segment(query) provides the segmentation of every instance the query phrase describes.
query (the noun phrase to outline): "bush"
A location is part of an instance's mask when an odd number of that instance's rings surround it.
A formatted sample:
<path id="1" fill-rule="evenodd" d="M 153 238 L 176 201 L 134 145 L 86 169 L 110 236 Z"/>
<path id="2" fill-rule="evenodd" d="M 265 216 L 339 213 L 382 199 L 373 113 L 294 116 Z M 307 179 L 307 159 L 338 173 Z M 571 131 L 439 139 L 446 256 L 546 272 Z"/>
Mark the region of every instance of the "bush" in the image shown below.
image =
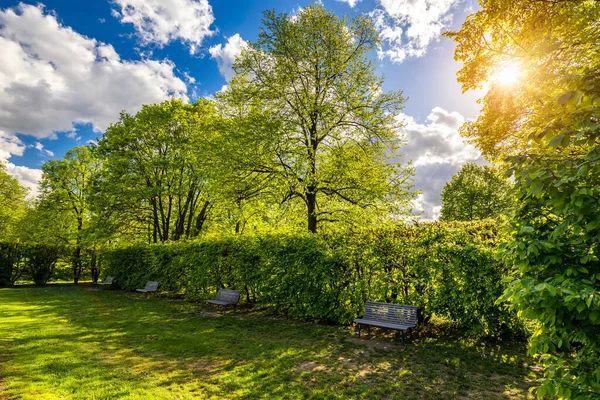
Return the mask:
<path id="1" fill-rule="evenodd" d="M 495 259 L 497 240 L 496 222 L 490 220 L 485 222 L 423 224 L 416 226 L 397 226 L 370 232 L 352 232 L 342 235 L 315 235 L 311 234 L 244 236 L 206 238 L 199 242 L 155 245 L 138 245 L 104 252 L 102 256 L 106 274 L 115 276 L 115 281 L 126 290 L 141 287 L 149 280 L 159 281 L 163 289 L 184 293 L 189 298 L 205 298 L 213 295 L 219 287 L 238 289 L 245 300 L 289 316 L 342 323 L 348 323 L 361 314 L 365 300 L 374 300 L 417 305 L 420 309 L 420 323 L 426 323 L 433 314 L 453 319 L 470 332 L 481 335 L 497 335 L 521 330 L 514 314 L 494 303 L 505 289 L 503 278 L 506 274 L 506 267 Z"/>
<path id="2" fill-rule="evenodd" d="M 23 266 L 23 256 L 22 254 L 23 246 L 16 243 L 0 243 L 0 287 L 7 286 L 12 286 L 20 278 L 24 271 Z"/>
<path id="3" fill-rule="evenodd" d="M 35 284 L 45 284 L 52 277 L 59 254 L 59 249 L 53 246 L 41 245 L 30 245 L 25 248 L 26 264 L 31 278 Z"/>

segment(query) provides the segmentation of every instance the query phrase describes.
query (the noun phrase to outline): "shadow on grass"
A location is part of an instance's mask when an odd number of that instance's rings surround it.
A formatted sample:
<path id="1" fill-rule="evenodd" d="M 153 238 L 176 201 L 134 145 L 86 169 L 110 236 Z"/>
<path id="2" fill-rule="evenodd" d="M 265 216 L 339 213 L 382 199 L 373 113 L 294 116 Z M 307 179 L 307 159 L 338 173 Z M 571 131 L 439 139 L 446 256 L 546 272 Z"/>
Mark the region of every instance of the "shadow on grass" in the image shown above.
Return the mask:
<path id="1" fill-rule="evenodd" d="M 157 298 L 136 298 L 122 292 L 108 291 L 92 291 L 70 285 L 53 285 L 46 287 L 0 289 L 0 359 L 3 363 L 0 380 L 4 386 L 0 398 L 131 398 L 401 398 L 406 399 L 457 398 L 502 399 L 526 397 L 533 372 L 524 367 L 521 347 L 425 339 L 419 339 L 404 347 L 386 338 L 363 340 L 350 335 L 348 328 L 297 322 L 250 313 L 235 313 L 216 318 L 200 314 L 201 308 L 194 304 Z"/>

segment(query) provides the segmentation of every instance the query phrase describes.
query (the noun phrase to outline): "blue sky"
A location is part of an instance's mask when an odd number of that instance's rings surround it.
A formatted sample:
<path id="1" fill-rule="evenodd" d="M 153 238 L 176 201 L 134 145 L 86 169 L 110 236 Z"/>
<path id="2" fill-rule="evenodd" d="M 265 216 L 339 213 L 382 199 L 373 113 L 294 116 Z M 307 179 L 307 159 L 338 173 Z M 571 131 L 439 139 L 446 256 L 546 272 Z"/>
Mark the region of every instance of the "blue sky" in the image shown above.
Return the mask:
<path id="1" fill-rule="evenodd" d="M 157 102 L 173 96 L 194 100 L 200 96 L 209 96 L 222 89 L 231 73 L 230 64 L 245 42 L 256 40 L 263 10 L 270 9 L 295 14 L 314 1 L 296 0 L 87 0 L 48 0 L 40 2 L 20 2 L 0 0 L 0 104 L 0 160 L 7 161 L 8 171 L 34 191 L 42 163 L 51 158 L 60 158 L 71 148 L 97 138 L 110 122 L 117 120 L 119 111 L 135 112 L 142 104 Z M 439 195 L 446 181 L 466 162 L 483 162 L 478 152 L 459 138 L 457 131 L 463 121 L 477 116 L 479 108 L 475 101 L 479 93 L 462 94 L 454 75 L 461 65 L 453 60 L 453 42 L 440 36 L 441 31 L 459 28 L 466 15 L 476 7 L 474 0 L 322 0 L 322 4 L 339 15 L 355 16 L 363 13 L 372 17 L 384 40 L 380 52 L 372 54 L 377 61 L 378 73 L 385 76 L 384 90 L 403 90 L 408 100 L 403 117 L 406 124 L 404 131 L 408 141 L 402 162 L 411 159 L 417 168 L 414 188 L 423 192 L 416 205 L 426 219 L 436 218 L 439 212 Z"/>

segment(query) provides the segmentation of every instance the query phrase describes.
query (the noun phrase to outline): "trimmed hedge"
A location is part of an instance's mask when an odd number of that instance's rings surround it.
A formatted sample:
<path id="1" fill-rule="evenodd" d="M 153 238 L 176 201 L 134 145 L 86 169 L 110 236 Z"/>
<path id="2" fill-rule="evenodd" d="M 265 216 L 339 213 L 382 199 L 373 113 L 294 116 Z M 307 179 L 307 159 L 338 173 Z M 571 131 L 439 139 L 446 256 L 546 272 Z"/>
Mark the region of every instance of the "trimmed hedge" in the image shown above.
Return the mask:
<path id="1" fill-rule="evenodd" d="M 506 267 L 494 258 L 498 242 L 496 223 L 489 220 L 475 223 L 431 223 L 414 226 L 400 226 L 368 232 L 352 232 L 342 235 L 315 235 L 309 234 L 249 236 L 206 238 L 199 242 L 134 246 L 103 252 L 104 273 L 114 275 L 119 286 L 126 289 L 141 287 L 149 280 L 159 281 L 162 289 L 182 293 L 189 298 L 205 298 L 213 295 L 220 286 L 240 290 L 245 300 L 293 317 L 348 323 L 359 315 L 366 300 L 373 300 L 417 305 L 421 312 L 419 318 L 425 324 L 433 314 L 452 319 L 472 333 L 490 335 L 521 331 L 516 316 L 495 302 L 505 289 L 503 279 L 507 274 Z"/>

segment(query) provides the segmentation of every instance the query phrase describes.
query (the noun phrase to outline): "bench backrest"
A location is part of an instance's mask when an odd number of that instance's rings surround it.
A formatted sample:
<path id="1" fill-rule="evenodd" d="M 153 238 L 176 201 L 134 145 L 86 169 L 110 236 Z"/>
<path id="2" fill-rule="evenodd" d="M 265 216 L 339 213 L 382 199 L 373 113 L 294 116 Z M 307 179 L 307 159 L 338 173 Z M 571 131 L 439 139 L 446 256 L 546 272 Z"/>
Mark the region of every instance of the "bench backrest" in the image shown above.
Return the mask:
<path id="1" fill-rule="evenodd" d="M 148 291 L 156 291 L 158 287 L 159 283 L 155 281 L 148 281 L 144 289 Z"/>
<path id="2" fill-rule="evenodd" d="M 216 300 L 226 302 L 230 304 L 237 304 L 239 301 L 240 295 L 240 291 L 233 290 L 227 289 L 219 289 L 218 291 Z"/>
<path id="3" fill-rule="evenodd" d="M 396 324 L 416 324 L 418 307 L 410 305 L 393 304 L 389 303 L 375 302 L 366 302 L 364 317 L 365 319 Z"/>
<path id="4" fill-rule="evenodd" d="M 114 278 L 113 276 L 106 276 L 106 277 L 103 282 L 103 283 L 110 284 L 113 282 Z"/>

